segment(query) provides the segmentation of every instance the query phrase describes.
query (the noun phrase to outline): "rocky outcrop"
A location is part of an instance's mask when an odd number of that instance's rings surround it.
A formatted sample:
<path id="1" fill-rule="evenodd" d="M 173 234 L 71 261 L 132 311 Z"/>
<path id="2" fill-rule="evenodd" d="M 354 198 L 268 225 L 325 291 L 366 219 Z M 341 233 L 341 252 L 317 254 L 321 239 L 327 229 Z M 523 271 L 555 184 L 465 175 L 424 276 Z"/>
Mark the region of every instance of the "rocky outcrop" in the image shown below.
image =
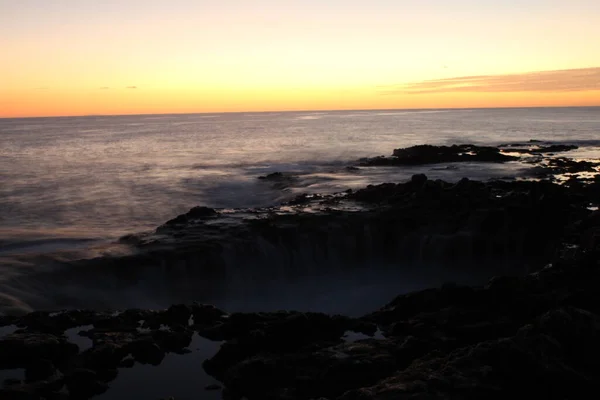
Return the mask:
<path id="1" fill-rule="evenodd" d="M 578 146 L 574 145 L 566 144 L 557 144 L 547 143 L 540 141 L 535 140 L 531 140 L 527 143 L 518 143 L 502 144 L 497 148 L 504 149 L 508 149 L 509 152 L 516 153 L 539 154 L 550 153 L 565 152 L 573 150 L 578 149 Z"/>
<path id="2" fill-rule="evenodd" d="M 383 157 L 369 158 L 361 160 L 360 165 L 365 166 L 404 166 L 430 164 L 460 162 L 505 162 L 518 160 L 518 157 L 513 156 L 502 153 L 499 148 L 486 146 L 480 146 L 469 144 L 462 145 L 443 146 L 423 145 L 418 145 L 406 148 L 395 149 L 391 157 Z"/>
<path id="3" fill-rule="evenodd" d="M 272 188 L 281 190 L 286 188 L 298 181 L 298 177 L 291 174 L 279 172 L 275 172 L 269 174 L 265 176 L 259 176 L 258 179 L 267 182 L 271 183 Z"/>
<path id="4" fill-rule="evenodd" d="M 217 217 L 218 213 L 214 209 L 202 206 L 198 206 L 191 209 L 186 213 L 180 215 L 173 219 L 166 222 L 165 225 L 174 225 L 187 224 L 193 221 L 207 219 L 205 218 Z"/>
<path id="5" fill-rule="evenodd" d="M 600 367 L 600 348 L 597 344 L 600 333 L 600 296 L 594 288 L 600 281 L 600 267 L 596 253 L 590 253 L 575 260 L 560 262 L 537 273 L 520 278 L 496 278 L 484 287 L 447 286 L 401 296 L 382 309 L 360 319 L 367 324 L 374 324 L 384 331 L 384 338 L 367 338 L 353 342 L 315 339 L 301 347 L 266 348 L 248 341 L 242 333 L 205 364 L 207 370 L 222 380 L 233 398 L 264 399 L 307 399 L 322 398 L 343 400 L 366 399 L 413 398 L 420 396 L 435 398 L 501 398 L 538 395 L 544 392 L 544 398 L 578 398 L 586 393 L 600 393 L 595 379 Z"/>
<path id="6" fill-rule="evenodd" d="M 529 167 L 524 171 L 525 176 L 551 180 L 562 180 L 571 174 L 590 173 L 597 174 L 600 170 L 600 163 L 588 160 L 575 160 L 562 156 L 562 153 L 577 149 L 575 145 L 545 142 L 533 140 L 527 143 L 516 143 L 502 144 L 496 147 L 468 144 L 447 146 L 419 145 L 394 150 L 392 156 L 382 156 L 371 158 L 366 158 L 359 160 L 359 165 L 363 167 L 388 166 L 414 166 L 432 164 L 450 164 L 444 167 L 432 169 L 457 169 L 455 163 L 468 162 L 491 163 L 502 163 L 510 161 L 517 161 Z"/>

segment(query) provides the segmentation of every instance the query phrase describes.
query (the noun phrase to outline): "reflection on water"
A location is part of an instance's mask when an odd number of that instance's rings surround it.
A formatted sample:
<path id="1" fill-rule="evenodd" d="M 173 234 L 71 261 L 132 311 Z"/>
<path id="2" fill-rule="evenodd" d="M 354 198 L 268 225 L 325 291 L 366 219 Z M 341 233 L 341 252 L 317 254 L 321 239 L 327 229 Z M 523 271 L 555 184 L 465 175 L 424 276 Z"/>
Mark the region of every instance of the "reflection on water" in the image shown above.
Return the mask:
<path id="1" fill-rule="evenodd" d="M 130 400 L 135 397 L 141 399 L 159 399 L 172 397 L 176 399 L 196 399 L 221 400 L 221 390 L 205 390 L 209 385 L 219 385 L 218 381 L 206 374 L 202 366 L 203 361 L 213 357 L 219 349 L 221 343 L 207 340 L 194 333 L 189 348 L 191 352 L 185 355 L 167 354 L 159 366 L 145 365 L 137 363 L 132 368 L 120 368 L 119 373 L 115 381 L 111 382 L 109 390 L 103 394 L 93 398 L 100 400 Z"/>

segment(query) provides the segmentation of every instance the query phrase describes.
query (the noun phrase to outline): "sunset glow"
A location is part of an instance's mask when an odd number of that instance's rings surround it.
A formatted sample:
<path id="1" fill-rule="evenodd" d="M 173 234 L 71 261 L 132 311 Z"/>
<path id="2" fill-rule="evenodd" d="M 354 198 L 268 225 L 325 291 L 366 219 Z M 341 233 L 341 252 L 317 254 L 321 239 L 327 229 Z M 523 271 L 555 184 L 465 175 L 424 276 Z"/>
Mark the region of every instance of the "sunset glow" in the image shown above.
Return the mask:
<path id="1" fill-rule="evenodd" d="M 305 1 L 244 0 L 204 1 L 181 0 L 161 1 L 24 0 L 0 3 L 0 117 L 106 114 L 171 113 L 285 110 L 475 107 L 600 105 L 600 2 L 593 0 L 531 0 L 502 2 L 463 0 L 447 2 L 440 0 Z"/>

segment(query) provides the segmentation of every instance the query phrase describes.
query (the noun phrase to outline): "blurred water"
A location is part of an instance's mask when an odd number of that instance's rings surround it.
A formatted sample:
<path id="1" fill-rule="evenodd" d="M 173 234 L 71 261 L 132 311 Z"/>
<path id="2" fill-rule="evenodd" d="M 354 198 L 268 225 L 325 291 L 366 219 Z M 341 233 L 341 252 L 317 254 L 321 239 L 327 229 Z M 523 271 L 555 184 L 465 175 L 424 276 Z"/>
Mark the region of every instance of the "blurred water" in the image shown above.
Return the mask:
<path id="1" fill-rule="evenodd" d="M 308 112 L 193 115 L 158 115 L 23 119 L 0 119 L 0 246 L 33 241 L 33 247 L 52 238 L 57 246 L 63 240 L 67 247 L 79 245 L 84 240 L 115 238 L 125 233 L 150 229 L 198 204 L 219 207 L 258 206 L 272 204 L 298 192 L 342 190 L 371 183 L 399 180 L 415 172 L 410 169 L 374 169 L 357 174 L 342 169 L 350 162 L 364 156 L 389 155 L 394 148 L 420 144 L 478 143 L 487 144 L 535 139 L 577 142 L 596 146 L 600 129 L 600 108 L 559 108 L 555 109 L 504 109 L 482 110 Z M 288 191 L 276 190 L 256 178 L 272 171 L 294 171 L 307 173 Z M 458 171 L 437 171 L 443 177 L 485 174 L 502 175 L 514 165 L 492 166 L 487 169 L 466 165 Z"/>

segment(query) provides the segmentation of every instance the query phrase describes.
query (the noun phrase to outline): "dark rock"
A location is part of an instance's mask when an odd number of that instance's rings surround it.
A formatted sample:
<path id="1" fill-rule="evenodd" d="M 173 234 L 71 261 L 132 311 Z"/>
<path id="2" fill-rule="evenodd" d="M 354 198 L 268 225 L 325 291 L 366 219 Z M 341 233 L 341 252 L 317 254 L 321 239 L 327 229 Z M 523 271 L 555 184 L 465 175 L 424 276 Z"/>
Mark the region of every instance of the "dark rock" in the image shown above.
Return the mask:
<path id="1" fill-rule="evenodd" d="M 121 361 L 118 366 L 121 368 L 132 368 L 135 364 L 135 359 L 131 358 L 126 358 Z"/>
<path id="2" fill-rule="evenodd" d="M 95 370 L 104 370 L 113 368 L 119 364 L 131 351 L 127 346 L 131 343 L 131 339 L 129 336 L 126 341 L 121 341 L 118 335 L 116 337 L 109 340 L 99 340 L 95 341 L 94 346 L 82 354 L 84 364 Z M 134 344 L 132 347 L 137 348 Z M 145 357 L 143 354 L 141 357 Z"/>
<path id="3" fill-rule="evenodd" d="M 48 360 L 42 359 L 31 361 L 27 367 L 25 371 L 25 375 L 26 381 L 32 382 L 35 381 L 45 380 L 52 377 L 57 374 L 57 370 L 52 362 Z"/>
<path id="4" fill-rule="evenodd" d="M 363 399 L 418 398 L 434 391 L 437 398 L 503 398 L 519 396 L 531 397 L 540 396 L 540 390 L 544 391 L 544 398 L 559 399 L 585 397 L 585 393 L 597 393 L 599 388 L 594 376 L 600 365 L 597 357 L 599 350 L 597 339 L 600 327 L 597 316 L 574 309 L 562 309 L 550 312 L 531 325 L 526 326 L 513 337 L 483 342 L 459 349 L 448 354 L 434 354 L 410 365 L 407 369 L 369 388 L 363 388 L 345 393 L 340 400 Z"/>
<path id="5" fill-rule="evenodd" d="M 165 352 L 155 343 L 151 340 L 147 339 L 143 339 L 132 342 L 128 347 L 128 349 L 131 353 L 134 359 L 139 363 L 144 364 L 159 365 L 165 356 Z"/>
<path id="6" fill-rule="evenodd" d="M 571 145 L 552 145 L 548 146 L 543 146 L 536 149 L 532 152 L 541 153 L 564 152 L 577 149 L 578 147 L 579 146 Z"/>
<path id="7" fill-rule="evenodd" d="M 96 395 L 102 394 L 108 390 L 107 384 L 101 381 L 95 371 L 87 369 L 79 368 L 73 371 L 66 381 L 66 385 L 72 398 L 79 399 L 81 398 L 86 399 Z"/>
<path id="8" fill-rule="evenodd" d="M 45 359 L 54 362 L 60 362 L 70 357 L 78 352 L 78 348 L 76 344 L 69 343 L 65 340 L 50 334 L 34 333 L 16 333 L 0 339 L 0 353 L 2 356 L 0 359 L 0 367 L 5 368 L 25 368 L 31 363 L 41 359 Z"/>
<path id="9" fill-rule="evenodd" d="M 212 325 L 228 314 L 224 310 L 219 309 L 212 305 L 200 304 L 194 304 L 191 308 L 193 319 L 194 325 L 203 325 L 205 326 Z"/>
<path id="10" fill-rule="evenodd" d="M 412 176 L 411 181 L 414 185 L 421 186 L 426 182 L 427 182 L 427 176 L 424 174 L 417 174 Z"/>
<path id="11" fill-rule="evenodd" d="M 167 325 L 183 325 L 187 326 L 191 315 L 192 315 L 192 308 L 186 305 L 181 304 L 170 306 L 163 314 L 163 319 Z"/>
<path id="12" fill-rule="evenodd" d="M 590 172 L 596 172 L 596 168 L 600 165 L 600 163 L 593 162 L 587 161 L 576 161 L 563 157 L 558 158 L 553 158 L 548 160 L 548 164 L 554 174 L 560 174 L 573 173 Z"/>
<path id="13" fill-rule="evenodd" d="M 279 172 L 273 172 L 275 173 L 271 173 L 265 176 L 259 176 L 258 180 L 259 179 L 268 180 L 279 180 L 284 178 L 285 176 L 283 173 Z"/>
<path id="14" fill-rule="evenodd" d="M 337 396 L 350 389 L 376 382 L 396 370 L 396 364 L 387 342 L 374 340 L 370 342 L 348 343 L 329 348 L 325 347 L 312 353 L 308 350 L 303 352 L 283 353 L 276 355 L 255 355 L 234 364 L 226 371 L 224 378 L 226 387 L 236 393 L 251 398 L 280 398 L 285 393 L 291 398 L 307 399 L 319 396 Z"/>
<path id="15" fill-rule="evenodd" d="M 196 206 L 189 210 L 186 214 L 182 214 L 173 219 L 166 222 L 165 225 L 167 226 L 174 225 L 178 225 L 185 224 L 193 220 L 200 220 L 219 216 L 215 209 L 202 206 Z"/>
<path id="16" fill-rule="evenodd" d="M 296 182 L 298 179 L 297 177 L 286 173 L 279 172 L 275 172 L 269 174 L 265 176 L 259 176 L 258 179 L 272 183 L 272 188 L 281 190 L 286 188 Z"/>
<path id="17" fill-rule="evenodd" d="M 519 158 L 501 153 L 499 149 L 494 147 L 478 146 L 469 144 L 463 145 L 441 146 L 423 145 L 419 145 L 406 148 L 394 149 L 392 157 L 379 157 L 363 160 L 360 165 L 366 166 L 389 165 L 417 165 L 456 162 L 503 162 L 516 160 Z"/>
<path id="18" fill-rule="evenodd" d="M 510 148 L 510 152 L 524 153 L 531 154 L 539 154 L 548 153 L 563 152 L 570 151 L 578 148 L 578 146 L 572 145 L 555 144 L 551 145 L 544 146 L 537 144 L 543 142 L 535 141 L 530 143 L 529 145 L 520 143 L 506 144 L 500 145 L 499 148 L 503 148 L 507 147 Z"/>
<path id="19" fill-rule="evenodd" d="M 159 330 L 153 332 L 152 336 L 158 346 L 165 351 L 169 352 L 182 353 L 184 352 L 184 349 L 188 347 L 191 341 L 192 337 L 191 331 L 183 330 L 185 331 L 177 331 Z"/>
<path id="20" fill-rule="evenodd" d="M 309 203 L 315 199 L 319 197 L 311 194 L 308 194 L 304 193 L 299 195 L 298 195 L 292 199 L 286 202 L 286 204 L 293 205 L 300 205 Z"/>
<path id="21" fill-rule="evenodd" d="M 26 387 L 19 386 L 17 387 L 0 388 L 0 398 L 4 400 L 39 400 L 39 396 L 36 396 L 28 391 Z"/>
<path id="22" fill-rule="evenodd" d="M 222 388 L 223 387 L 217 384 L 212 384 L 205 387 L 205 390 L 210 391 L 221 390 Z"/>

